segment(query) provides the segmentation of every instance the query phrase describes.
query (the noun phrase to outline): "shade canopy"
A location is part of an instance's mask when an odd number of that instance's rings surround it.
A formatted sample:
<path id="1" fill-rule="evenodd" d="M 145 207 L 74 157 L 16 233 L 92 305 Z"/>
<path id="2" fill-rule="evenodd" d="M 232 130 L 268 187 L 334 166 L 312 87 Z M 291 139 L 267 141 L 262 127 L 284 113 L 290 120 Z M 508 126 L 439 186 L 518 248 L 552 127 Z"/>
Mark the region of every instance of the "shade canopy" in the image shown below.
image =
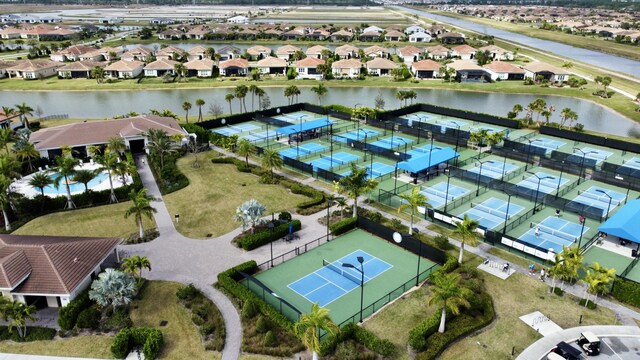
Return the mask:
<path id="1" fill-rule="evenodd" d="M 327 126 L 333 125 L 332 121 L 328 120 L 328 118 L 323 118 L 315 120 L 309 121 L 298 124 L 282 127 L 277 129 L 275 133 L 280 134 L 289 135 L 294 134 Z"/>
<path id="2" fill-rule="evenodd" d="M 431 154 L 427 153 L 419 156 L 413 156 L 408 160 L 399 163 L 398 168 L 414 173 L 418 173 L 431 167 L 448 161 L 459 156 L 460 155 L 451 148 L 447 147 L 448 148 L 436 149 L 432 150 Z"/>
<path id="3" fill-rule="evenodd" d="M 637 227 L 640 222 L 640 200 L 631 200 L 597 229 L 600 231 L 620 238 L 638 243 L 640 243 L 640 232 Z"/>

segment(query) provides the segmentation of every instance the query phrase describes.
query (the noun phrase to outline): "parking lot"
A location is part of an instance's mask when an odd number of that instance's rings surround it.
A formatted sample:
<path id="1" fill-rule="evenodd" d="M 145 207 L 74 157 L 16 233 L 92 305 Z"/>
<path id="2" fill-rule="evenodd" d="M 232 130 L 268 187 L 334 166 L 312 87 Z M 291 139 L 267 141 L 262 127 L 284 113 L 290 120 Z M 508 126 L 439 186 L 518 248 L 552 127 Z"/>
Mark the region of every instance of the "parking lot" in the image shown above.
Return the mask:
<path id="1" fill-rule="evenodd" d="M 583 351 L 583 359 L 612 360 L 625 360 L 640 359 L 640 337 L 620 337 L 617 336 L 613 337 L 600 337 L 601 343 L 601 350 L 600 355 L 593 357 L 586 356 Z M 579 349 L 579 347 L 575 341 L 570 344 L 577 349 Z"/>

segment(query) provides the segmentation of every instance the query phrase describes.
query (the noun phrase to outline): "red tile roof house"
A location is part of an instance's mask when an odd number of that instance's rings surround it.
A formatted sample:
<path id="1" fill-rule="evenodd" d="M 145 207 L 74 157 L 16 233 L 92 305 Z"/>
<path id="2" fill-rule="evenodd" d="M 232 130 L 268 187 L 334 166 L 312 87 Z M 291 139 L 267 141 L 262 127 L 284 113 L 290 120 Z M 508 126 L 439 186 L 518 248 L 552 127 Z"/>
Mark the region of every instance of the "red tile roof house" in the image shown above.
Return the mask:
<path id="1" fill-rule="evenodd" d="M 322 80 L 325 75 L 317 70 L 317 66 L 325 64 L 325 60 L 312 57 L 307 57 L 307 58 L 297 61 L 295 65 L 298 73 L 296 79 L 307 79 Z"/>
<path id="2" fill-rule="evenodd" d="M 428 47 L 425 49 L 429 58 L 435 60 L 443 60 L 449 58 L 451 54 L 451 50 L 443 46 L 439 45 L 436 46 Z"/>
<path id="3" fill-rule="evenodd" d="M 469 45 L 464 44 L 462 45 L 456 46 L 452 48 L 451 49 L 451 56 L 454 57 L 460 58 L 462 60 L 470 60 L 475 58 L 475 55 L 477 50 Z"/>
<path id="4" fill-rule="evenodd" d="M 69 61 L 75 61 L 79 60 L 80 55 L 87 53 L 93 52 L 98 49 L 92 47 L 81 45 L 74 45 L 53 53 L 49 56 L 52 61 L 64 62 Z"/>
<path id="5" fill-rule="evenodd" d="M 490 75 L 492 80 L 495 81 L 499 79 L 502 80 L 524 80 L 526 70 L 523 69 L 510 63 L 499 61 L 494 61 L 482 67 L 485 68 Z"/>
<path id="6" fill-rule="evenodd" d="M 156 54 L 156 59 L 177 60 L 177 58 L 182 57 L 186 52 L 182 49 L 173 46 L 169 46 L 159 50 Z"/>
<path id="7" fill-rule="evenodd" d="M 493 60 L 510 61 L 514 60 L 514 53 L 494 45 L 490 45 L 483 47 L 479 48 L 479 51 L 483 51 L 481 52 L 488 51 L 491 55 L 491 59 Z"/>
<path id="8" fill-rule="evenodd" d="M 193 60 L 201 60 L 205 58 L 206 56 L 207 50 L 208 49 L 203 46 L 195 46 L 187 51 L 187 59 L 188 61 Z"/>
<path id="9" fill-rule="evenodd" d="M 551 82 L 561 82 L 569 80 L 569 72 L 565 70 L 559 68 L 542 62 L 532 62 L 522 65 L 525 71 L 525 78 L 530 78 L 536 80 L 537 76 L 541 76 Z"/>
<path id="10" fill-rule="evenodd" d="M 403 62 L 408 65 L 420 59 L 420 57 L 424 52 L 423 50 L 414 46 L 405 46 L 405 47 L 398 49 L 399 55 L 400 58 L 403 59 Z"/>
<path id="11" fill-rule="evenodd" d="M 63 66 L 65 64 L 48 60 L 40 59 L 33 60 L 21 60 L 14 62 L 13 66 L 6 68 L 9 78 L 20 78 L 32 80 L 44 78 L 56 75 L 58 68 Z"/>
<path id="12" fill-rule="evenodd" d="M 271 48 L 266 47 L 261 45 L 257 45 L 249 48 L 245 51 L 249 54 L 250 60 L 254 61 L 266 58 L 266 57 L 270 56 L 271 52 L 272 52 Z"/>
<path id="13" fill-rule="evenodd" d="M 369 31 L 368 32 L 364 32 L 358 36 L 361 41 L 372 41 L 379 40 L 381 36 L 381 33 L 377 31 Z"/>
<path id="14" fill-rule="evenodd" d="M 259 69 L 262 74 L 280 74 L 284 75 L 286 73 L 288 62 L 284 59 L 273 57 L 268 57 L 258 61 L 255 67 Z"/>
<path id="15" fill-rule="evenodd" d="M 387 59 L 379 58 L 375 58 L 375 59 L 368 61 L 366 65 L 367 70 L 370 75 L 381 76 L 386 76 L 390 75 L 391 71 L 399 67 L 399 65 L 392 61 Z"/>
<path id="16" fill-rule="evenodd" d="M 145 62 L 153 56 L 153 50 L 145 47 L 137 47 L 121 55 L 121 60 L 130 61 L 140 61 Z"/>
<path id="17" fill-rule="evenodd" d="M 109 65 L 105 67 L 106 73 L 106 78 L 119 78 L 123 79 L 134 78 L 142 73 L 145 65 L 143 62 L 137 61 L 130 61 L 120 60 Z"/>
<path id="18" fill-rule="evenodd" d="M 389 53 L 387 49 L 383 47 L 377 45 L 373 45 L 364 49 L 364 51 L 365 55 L 374 58 L 378 57 L 383 58 L 387 58 L 389 57 Z"/>
<path id="19" fill-rule="evenodd" d="M 0 235 L 0 288 L 2 295 L 12 300 L 35 306 L 39 308 L 46 307 L 55 308 L 65 306 L 87 287 L 107 263 L 119 263 L 116 247 L 122 239 L 110 238 L 68 237 L 54 236 L 10 235 Z"/>
<path id="20" fill-rule="evenodd" d="M 385 41 L 400 41 L 404 39 L 405 38 L 405 34 L 403 32 L 391 29 L 386 32 L 384 36 Z"/>
<path id="21" fill-rule="evenodd" d="M 249 64 L 247 60 L 239 58 L 235 58 L 237 59 L 232 59 L 225 61 L 219 63 L 220 75 L 223 76 L 247 76 L 249 68 Z"/>
<path id="22" fill-rule="evenodd" d="M 346 44 L 336 48 L 334 52 L 341 59 L 346 59 L 357 58 L 358 56 L 359 50 L 357 47 L 347 44 Z"/>
<path id="23" fill-rule="evenodd" d="M 301 51 L 301 48 L 291 45 L 285 45 L 283 46 L 278 48 L 275 53 L 277 57 L 288 61 L 292 59 L 294 55 L 297 51 Z"/>
<path id="24" fill-rule="evenodd" d="M 332 63 L 332 71 L 333 75 L 337 78 L 348 78 L 359 77 L 362 65 L 362 64 L 359 60 L 355 59 L 347 59 L 343 60 L 336 61 Z"/>
<path id="25" fill-rule="evenodd" d="M 91 78 L 91 71 L 96 67 L 100 67 L 104 69 L 107 65 L 107 62 L 101 62 L 89 60 L 85 60 L 83 61 L 79 61 L 68 63 L 58 69 L 58 77 L 62 79 Z"/>
<path id="26" fill-rule="evenodd" d="M 416 79 L 431 79 L 440 77 L 439 70 L 442 65 L 432 60 L 428 59 L 429 60 L 423 60 L 412 63 L 411 67 L 411 71 Z"/>
<path id="27" fill-rule="evenodd" d="M 168 73 L 174 76 L 175 72 L 175 65 L 179 64 L 179 62 L 171 60 L 161 59 L 152 62 L 144 66 L 144 77 L 159 77 L 163 76 Z"/>
<path id="28" fill-rule="evenodd" d="M 123 138 L 127 147 L 134 153 L 145 152 L 148 140 L 146 135 L 150 129 L 157 129 L 165 131 L 169 136 L 174 135 L 186 136 L 187 134 L 179 125 L 175 119 L 153 115 L 142 115 L 136 117 L 98 121 L 75 123 L 42 129 L 32 133 L 30 139 L 42 157 L 53 159 L 62 153 L 61 148 L 65 146 L 71 146 L 79 158 L 84 158 L 88 153 L 87 148 L 91 146 L 104 146 L 111 137 L 119 137 Z"/>

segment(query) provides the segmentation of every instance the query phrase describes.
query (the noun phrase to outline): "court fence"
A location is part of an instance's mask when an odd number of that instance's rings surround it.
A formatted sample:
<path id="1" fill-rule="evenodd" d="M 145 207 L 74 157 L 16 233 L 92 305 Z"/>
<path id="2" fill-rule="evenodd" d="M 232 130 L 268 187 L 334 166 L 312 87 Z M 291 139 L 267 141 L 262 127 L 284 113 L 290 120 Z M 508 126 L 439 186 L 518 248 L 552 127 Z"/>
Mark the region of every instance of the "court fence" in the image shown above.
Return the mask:
<path id="1" fill-rule="evenodd" d="M 280 255 L 274 256 L 272 260 L 269 260 L 259 264 L 257 266 L 260 271 L 264 271 L 270 268 L 281 264 L 298 256 L 303 254 L 324 244 L 328 242 L 332 235 L 325 235 L 320 237 L 306 243 Z"/>
<path id="2" fill-rule="evenodd" d="M 258 296 L 262 300 L 276 309 L 293 322 L 297 321 L 301 315 L 301 311 L 284 299 L 276 295 L 273 291 L 260 281 L 251 275 L 241 272 L 237 272 L 246 280 L 238 282 Z"/>

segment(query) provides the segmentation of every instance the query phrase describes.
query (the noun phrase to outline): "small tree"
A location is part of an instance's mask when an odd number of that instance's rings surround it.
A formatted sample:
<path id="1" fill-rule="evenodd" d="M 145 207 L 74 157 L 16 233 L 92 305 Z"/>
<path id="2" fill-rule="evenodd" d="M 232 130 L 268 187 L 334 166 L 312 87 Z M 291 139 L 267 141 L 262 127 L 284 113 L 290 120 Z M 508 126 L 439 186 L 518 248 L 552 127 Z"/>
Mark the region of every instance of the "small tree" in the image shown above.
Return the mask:
<path id="1" fill-rule="evenodd" d="M 273 169 L 280 169 L 283 165 L 283 160 L 279 153 L 275 150 L 265 149 L 261 157 L 261 166 L 269 171 L 270 177 L 272 180 L 274 175 Z"/>
<path id="2" fill-rule="evenodd" d="M 73 180 L 80 183 L 84 184 L 85 188 L 85 192 L 88 192 L 88 183 L 92 180 L 96 178 L 97 174 L 96 172 L 89 170 L 77 170 L 73 176 L 72 177 Z"/>
<path id="3" fill-rule="evenodd" d="M 603 86 L 603 90 L 602 97 L 604 98 L 608 98 L 607 88 L 609 87 L 612 82 L 612 81 L 611 77 L 607 76 L 598 76 L 593 80 L 599 85 Z"/>
<path id="4" fill-rule="evenodd" d="M 398 213 L 402 212 L 404 209 L 409 208 L 411 211 L 409 233 L 411 235 L 413 235 L 413 222 L 414 216 L 420 207 L 428 207 L 432 206 L 428 202 L 428 198 L 420 192 L 420 188 L 416 186 L 412 189 L 411 193 L 407 194 L 400 194 L 399 196 L 403 201 L 398 208 Z"/>
<path id="5" fill-rule="evenodd" d="M 198 108 L 198 120 L 196 121 L 200 122 L 203 121 L 202 106 L 206 105 L 205 104 L 205 101 L 202 99 L 198 98 L 197 100 L 196 98 L 195 104 Z"/>
<path id="6" fill-rule="evenodd" d="M 9 324 L 9 330 L 12 331 L 16 329 L 20 338 L 23 339 L 27 336 L 27 329 L 26 322 L 35 320 L 35 316 L 36 308 L 34 305 L 26 305 L 23 303 L 16 301 L 12 301 L 8 306 L 5 314 L 10 321 Z"/>
<path id="7" fill-rule="evenodd" d="M 266 210 L 266 207 L 255 199 L 250 199 L 239 206 L 236 210 L 234 216 L 234 220 L 241 223 L 244 231 L 247 225 L 251 224 L 252 232 L 255 231 L 255 227 L 256 223 L 263 215 Z"/>
<path id="8" fill-rule="evenodd" d="M 354 200 L 353 207 L 353 217 L 357 217 L 357 198 L 364 193 L 371 191 L 377 187 L 378 183 L 376 180 L 369 178 L 369 169 L 365 168 L 358 168 L 355 163 L 351 163 L 351 174 L 342 177 L 338 182 L 334 183 L 334 188 L 338 193 L 346 195 Z"/>
<path id="9" fill-rule="evenodd" d="M 190 102 L 186 101 L 182 103 L 182 108 L 185 112 L 185 119 L 188 124 L 189 122 L 189 117 L 188 119 L 189 110 L 191 110 L 192 106 L 192 105 Z"/>
<path id="10" fill-rule="evenodd" d="M 151 272 L 151 264 L 149 259 L 145 256 L 134 255 L 127 258 L 122 259 L 122 270 L 132 275 L 137 281 L 139 285 L 141 281 L 141 275 L 142 269 L 146 268 Z"/>
<path id="11" fill-rule="evenodd" d="M 479 227 L 479 222 L 476 220 L 470 219 L 467 214 L 465 214 L 463 220 L 455 223 L 455 230 L 451 233 L 460 237 L 461 245 L 460 249 L 458 262 L 461 264 L 463 260 L 464 247 L 466 243 L 474 247 L 478 239 L 479 235 L 475 230 Z"/>
<path id="12" fill-rule="evenodd" d="M 437 305 L 442 307 L 441 314 L 441 319 L 438 331 L 444 334 L 445 328 L 447 310 L 456 315 L 459 314 L 461 307 L 470 307 L 468 300 L 473 294 L 471 290 L 460 285 L 460 275 L 456 273 L 436 273 L 439 274 L 433 277 L 433 285 L 431 288 L 432 294 L 429 300 L 429 305 L 437 304 Z"/>
<path id="13" fill-rule="evenodd" d="M 58 176 L 54 180 L 54 185 L 59 188 L 60 181 L 64 180 L 64 183 L 66 190 L 67 203 L 65 207 L 67 209 L 73 209 L 76 207 L 71 196 L 70 185 L 70 179 L 74 176 L 76 172 L 75 168 L 78 164 L 77 160 L 69 155 L 63 155 L 55 157 L 55 160 L 57 167 Z"/>
<path id="14" fill-rule="evenodd" d="M 236 152 L 239 156 L 243 156 L 245 158 L 245 162 L 247 166 L 249 165 L 248 161 L 248 157 L 251 155 L 255 154 L 256 149 L 255 145 L 251 143 L 248 139 L 240 139 L 237 144 L 237 148 Z"/>
<path id="15" fill-rule="evenodd" d="M 301 339 L 304 345 L 312 352 L 313 360 L 318 360 L 318 353 L 321 349 L 319 336 L 321 329 L 330 335 L 334 335 L 339 332 L 339 328 L 331 319 L 329 315 L 329 310 L 325 308 L 322 308 L 316 303 L 312 305 L 311 312 L 308 314 L 302 314 L 294 326 L 294 331 Z"/>
<path id="16" fill-rule="evenodd" d="M 50 177 L 46 172 L 40 172 L 33 174 L 30 180 L 29 181 L 29 185 L 40 190 L 42 196 L 44 196 L 44 189 L 45 187 L 53 184 L 53 180 Z"/>
<path id="17" fill-rule="evenodd" d="M 143 188 L 136 192 L 133 188 L 129 194 L 129 197 L 132 202 L 132 206 L 126 210 L 124 217 L 125 219 L 133 215 L 137 225 L 139 226 L 139 234 L 141 240 L 144 236 L 143 215 L 150 219 L 152 218 L 153 213 L 157 213 L 157 210 L 151 206 L 150 202 L 156 199 L 152 196 L 147 194 L 147 189 Z"/>
<path id="18" fill-rule="evenodd" d="M 120 306 L 129 304 L 135 295 L 136 291 L 136 285 L 134 279 L 129 275 L 121 271 L 108 268 L 98 276 L 98 278 L 92 282 L 88 297 L 104 308 L 111 306 L 115 309 Z"/>
<path id="19" fill-rule="evenodd" d="M 311 91 L 315 93 L 317 95 L 319 104 L 322 105 L 322 98 L 327 95 L 328 91 L 328 88 L 322 83 L 320 83 L 316 86 L 311 88 Z"/>
<path id="20" fill-rule="evenodd" d="M 229 105 L 229 112 L 231 116 L 233 114 L 232 109 L 232 102 L 236 95 L 229 93 L 225 95 L 225 101 L 227 101 Z"/>

